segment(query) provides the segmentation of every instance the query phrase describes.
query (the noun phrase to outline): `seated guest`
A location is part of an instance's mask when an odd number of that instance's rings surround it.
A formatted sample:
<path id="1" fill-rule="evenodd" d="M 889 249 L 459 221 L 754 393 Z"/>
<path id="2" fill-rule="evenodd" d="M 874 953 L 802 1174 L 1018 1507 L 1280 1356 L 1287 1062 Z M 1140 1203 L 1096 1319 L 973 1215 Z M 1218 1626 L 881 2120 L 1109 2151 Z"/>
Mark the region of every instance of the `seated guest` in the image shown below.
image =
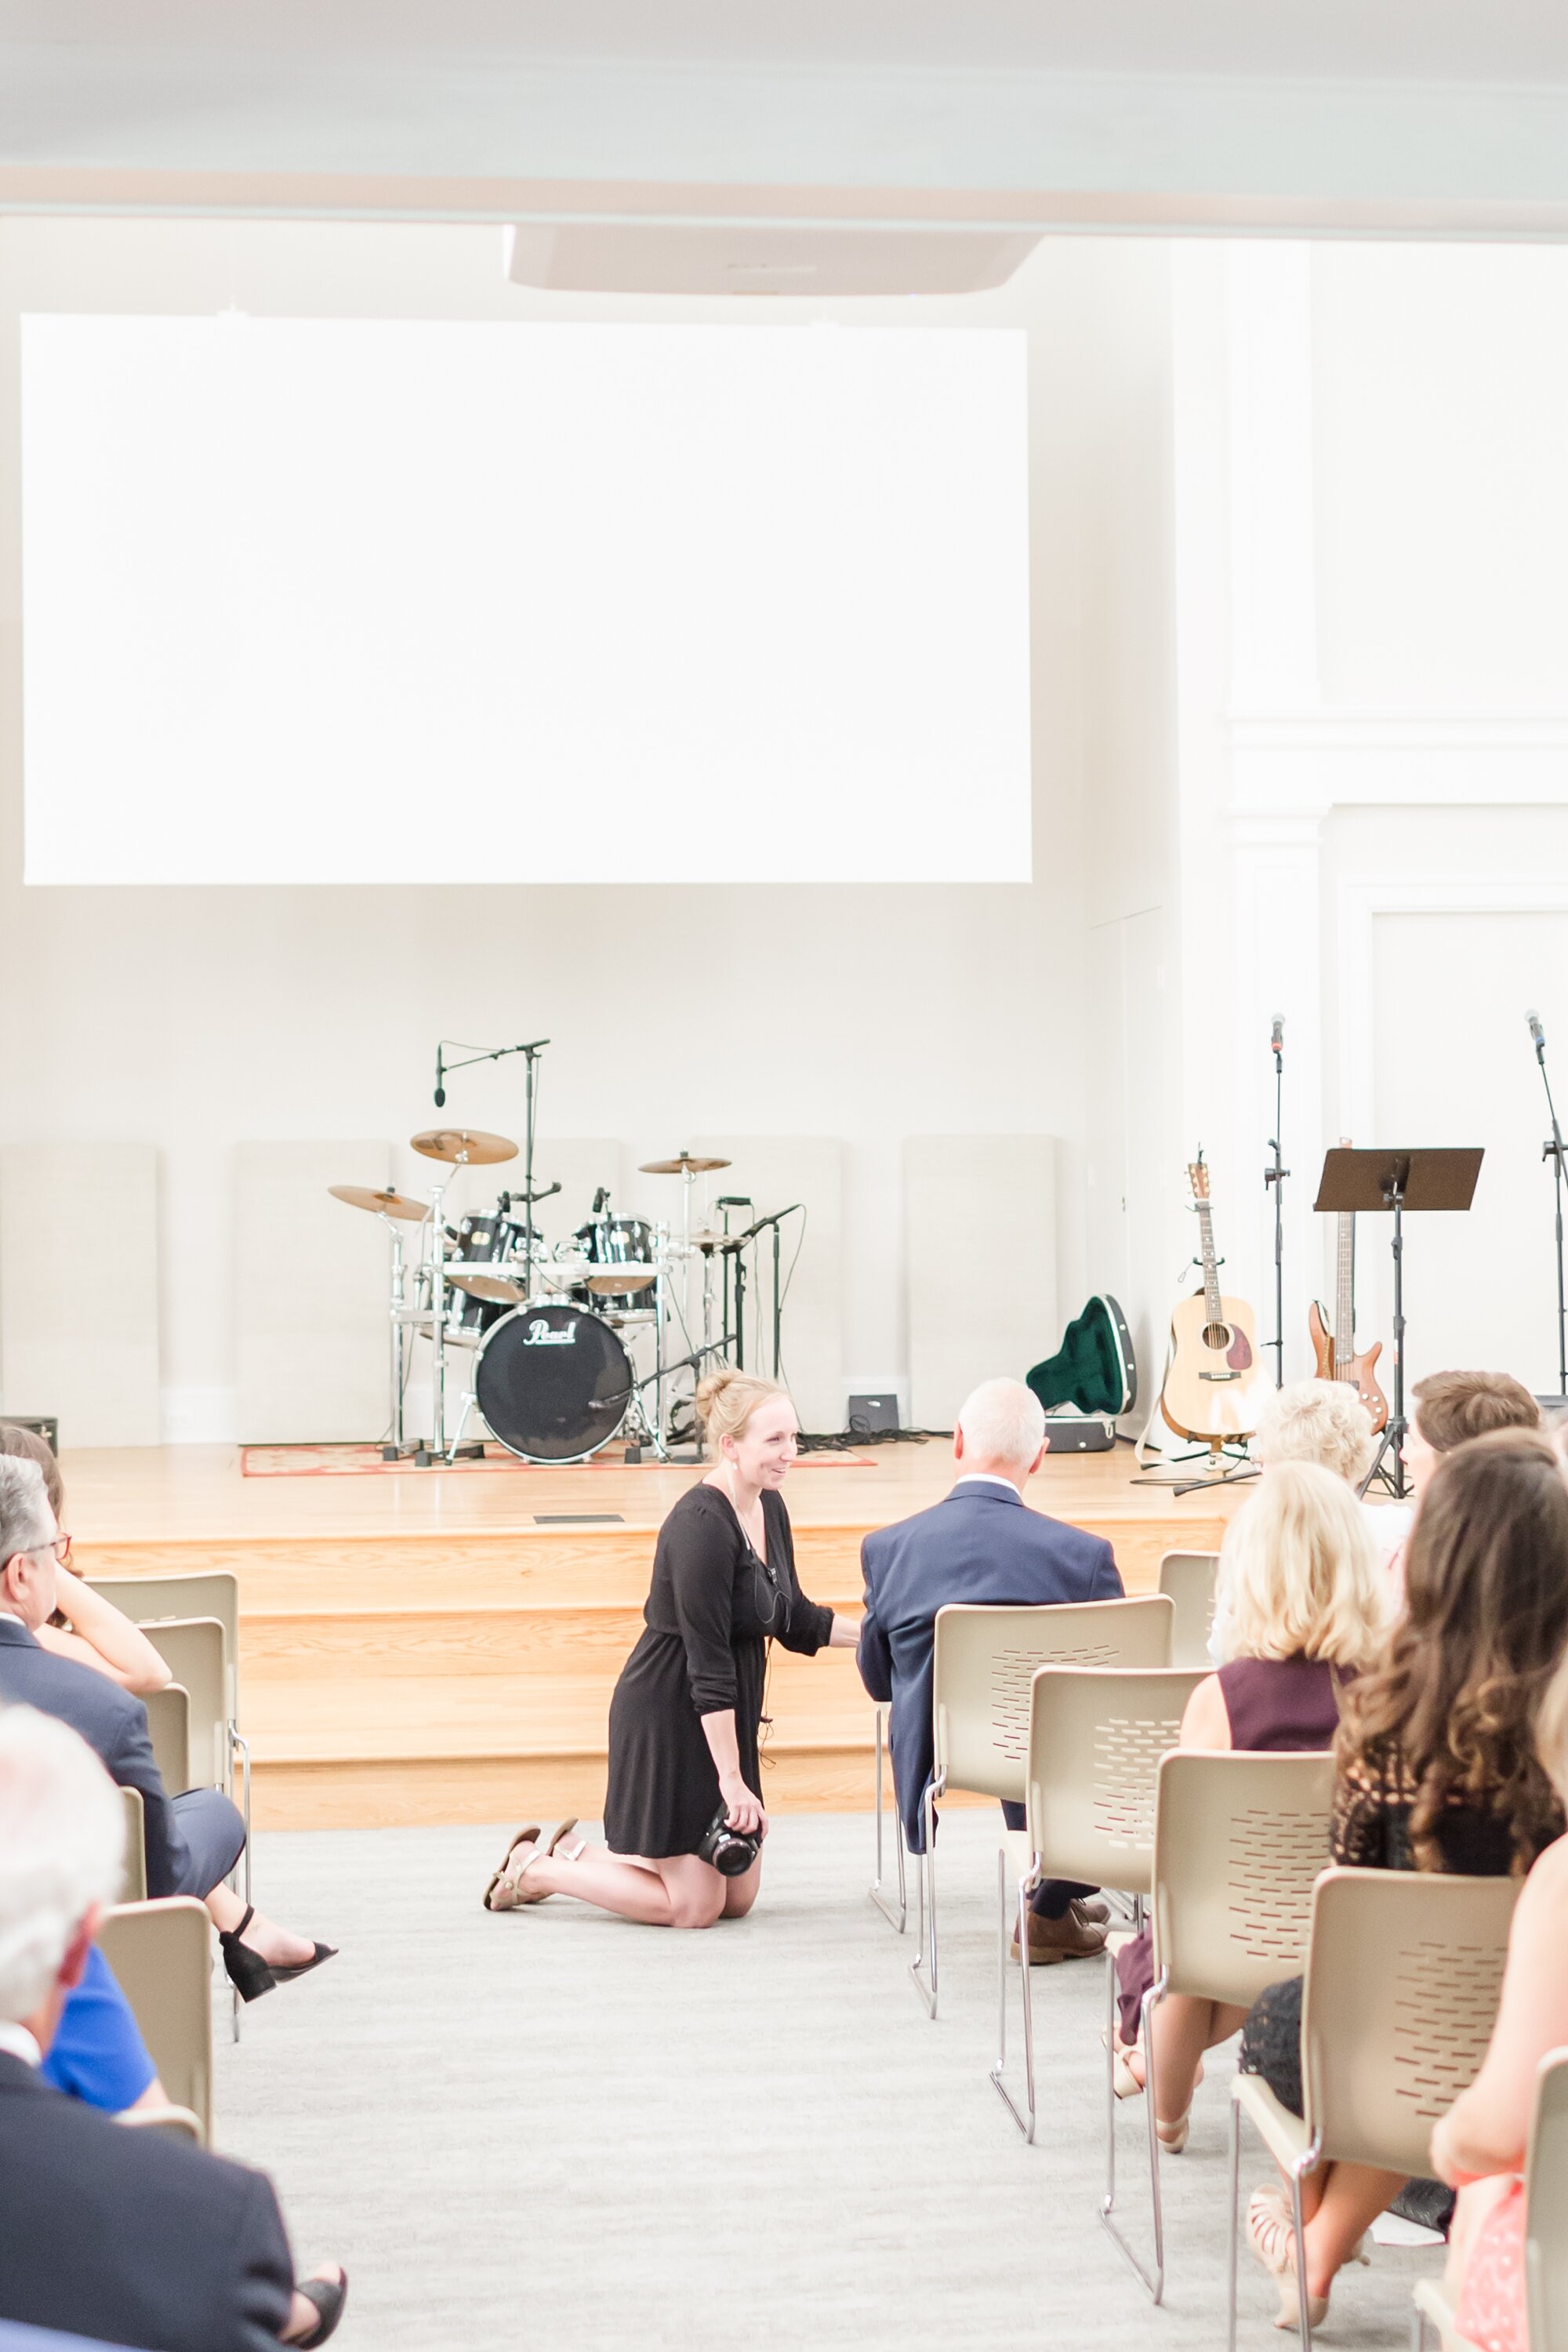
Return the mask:
<path id="1" fill-rule="evenodd" d="M 1312 1378 L 1268 1392 L 1261 1408 L 1251 1448 L 1254 1456 L 1266 1469 L 1289 1461 L 1315 1463 L 1343 1481 L 1359 1495 L 1378 1447 L 1369 1413 L 1350 1382 Z M 1414 1511 L 1400 1505 L 1365 1499 L 1361 1503 L 1382 1566 L 1391 1565 L 1408 1532 Z"/>
<path id="2" fill-rule="evenodd" d="M 1547 2053 L 1568 2044 L 1568 1979 L 1561 1961 L 1568 1938 L 1568 1842 L 1567 1837 L 1547 1847 L 1531 1869 L 1514 1913 L 1498 2018 L 1480 2073 L 1436 2126 L 1432 2137 L 1433 2166 L 1438 2176 L 1460 2192 L 1450 2243 L 1448 2278 L 1459 2337 L 1489 2352 L 1529 2352 L 1524 2258 L 1525 2205 L 1523 2170 L 1538 2067 Z M 1562 1795 L 1568 1796 L 1568 1668 L 1560 1668 L 1542 1708 L 1536 1737 L 1542 1761 Z"/>
<path id="3" fill-rule="evenodd" d="M 140 1628 L 69 1570 L 70 1537 L 61 1532 L 57 1553 L 57 1606 L 49 1621 L 37 1630 L 39 1647 L 94 1668 L 142 1697 L 165 1687 L 171 1679 L 168 1664 Z M 0 1455 L 36 1462 L 42 1474 L 49 1507 L 58 1525 L 63 1514 L 64 1488 L 58 1459 L 44 1438 L 18 1425 L 0 1423 Z"/>
<path id="4" fill-rule="evenodd" d="M 1507 1429 L 1540 1430 L 1542 1414 L 1533 1395 L 1517 1380 L 1507 1374 L 1479 1370 L 1449 1370 L 1427 1375 L 1414 1384 L 1411 1421 L 1402 1449 L 1402 1457 L 1416 1498 L 1424 1494 L 1443 1456 L 1458 1445 L 1479 1436 Z"/>
<path id="5" fill-rule="evenodd" d="M 1379 1655 L 1385 1635 L 1388 1595 L 1366 1524 L 1348 1485 L 1327 1469 L 1289 1460 L 1276 1464 L 1229 1524 L 1222 1545 L 1216 1622 L 1224 1627 L 1226 1663 L 1194 1689 L 1184 1712 L 1178 1745 L 1189 1749 L 1300 1752 L 1330 1748 L 1339 1727 L 1341 1690 Z M 1205 2051 L 1240 2031 L 1246 2011 L 1191 1995 L 1171 1994 L 1160 2001 L 1154 2032 L 1157 2131 L 1163 2145 L 1178 2153 L 1186 2143 L 1190 2104 Z M 1153 1979 L 1151 1930 L 1146 1929 L 1117 1954 L 1121 2026 L 1117 2088 L 1123 2097 L 1142 2088 L 1145 2074 L 1142 2050 L 1133 2047 L 1143 1995 Z"/>
<path id="6" fill-rule="evenodd" d="M 1431 1474 L 1409 1544 L 1405 1617 L 1395 1626 L 1384 1663 L 1361 1675 L 1343 1694 L 1331 1850 L 1334 1864 L 1486 1876 L 1523 1874 L 1564 1828 L 1563 1805 L 1535 1749 L 1534 1719 L 1568 1640 L 1568 1492 L 1551 1446 L 1538 1434 L 1510 1429 L 1457 1446 Z M 1403 2187 L 1398 2178 L 1356 2164 L 1327 2163 L 1307 2178 L 1303 2189 L 1309 2297 L 1321 2312 L 1340 2267 L 1358 2254 L 1363 2231 Z M 1247 2017 L 1241 2066 L 1261 2074 L 1286 2107 L 1301 2114 L 1300 1977 L 1268 1989 Z M 1247 2233 L 1258 2258 L 1281 2279 L 1280 2327 L 1298 2325 L 1289 2201 L 1279 2190 L 1257 2190 L 1248 2205 Z"/>
<path id="7" fill-rule="evenodd" d="M 237 1990 L 247 2000 L 317 1966 L 332 1952 L 267 1920 L 223 1884 L 244 1851 L 244 1819 L 226 1793 L 211 1787 L 168 1797 L 153 1758 L 143 1704 L 102 1673 L 43 1649 L 36 1637 L 56 1606 L 58 1533 L 38 1466 L 32 1463 L 0 1455 L 0 1698 L 27 1704 L 64 1719 L 89 1742 L 119 1785 L 140 1790 L 144 1807 L 148 1895 L 191 1895 L 204 1901 L 220 1934 L 226 1967 Z"/>
<path id="8" fill-rule="evenodd" d="M 1023 1382 L 1002 1379 L 983 1382 L 963 1404 L 954 1431 L 953 1454 L 960 1475 L 944 1502 L 866 1537 L 861 1547 L 866 1601 L 857 1658 L 866 1688 L 874 1699 L 891 1702 L 889 1738 L 899 1808 L 910 1851 L 924 1852 L 922 1801 L 933 1772 L 932 1687 L 935 1617 L 942 1606 L 957 1603 L 1024 1606 L 1120 1599 L 1124 1591 L 1109 1542 L 1025 1507 L 1022 1489 L 1045 1456 L 1044 1410 Z M 1044 1963 L 1094 1955 L 1104 1948 L 1106 1906 L 1085 1909 L 1094 1889 L 1046 1880 L 1035 1895 L 1029 1926 L 1031 1962 Z M 1004 1804 L 1009 1828 L 1025 1827 L 1024 1807 Z"/>
<path id="9" fill-rule="evenodd" d="M 142 2348 L 142 2352 L 269 2352 L 279 2341 L 310 2347 L 326 2341 L 342 2313 L 347 2281 L 335 2264 L 298 2284 L 273 2191 L 265 2177 L 158 2132 L 131 2132 L 47 2085 L 38 2074 L 68 1990 L 79 1979 L 102 1910 L 119 1885 L 123 1838 L 122 1807 L 100 1765 L 69 1728 L 27 1707 L 0 1709 L 0 2317 Z"/>

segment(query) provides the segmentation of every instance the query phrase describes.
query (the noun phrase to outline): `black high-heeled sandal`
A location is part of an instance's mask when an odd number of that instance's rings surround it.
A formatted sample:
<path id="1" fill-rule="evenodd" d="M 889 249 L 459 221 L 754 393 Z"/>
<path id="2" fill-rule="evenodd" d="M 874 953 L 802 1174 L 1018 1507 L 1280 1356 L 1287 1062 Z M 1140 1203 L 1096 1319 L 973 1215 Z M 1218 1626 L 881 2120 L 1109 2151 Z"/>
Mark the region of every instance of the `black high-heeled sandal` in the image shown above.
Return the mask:
<path id="1" fill-rule="evenodd" d="M 315 2280 L 296 2282 L 296 2291 L 315 2307 L 319 2315 L 318 2325 L 310 2334 L 293 2340 L 300 2352 L 305 2352 L 326 2342 L 337 2327 L 346 2301 L 348 2280 L 345 2271 L 338 2283 Z"/>
<path id="2" fill-rule="evenodd" d="M 236 1929 L 220 1932 L 220 1946 L 226 1969 L 231 1982 L 244 2002 L 248 2003 L 275 1989 L 277 1979 L 271 1968 L 262 1956 L 242 1943 L 243 1933 L 254 1916 L 254 1906 L 247 1906 Z"/>
<path id="3" fill-rule="evenodd" d="M 307 1962 L 296 1965 L 270 1964 L 274 1980 L 279 1984 L 289 1982 L 310 1972 L 338 1954 L 338 1948 L 330 1948 L 317 1941 L 314 1946 L 312 1958 Z"/>

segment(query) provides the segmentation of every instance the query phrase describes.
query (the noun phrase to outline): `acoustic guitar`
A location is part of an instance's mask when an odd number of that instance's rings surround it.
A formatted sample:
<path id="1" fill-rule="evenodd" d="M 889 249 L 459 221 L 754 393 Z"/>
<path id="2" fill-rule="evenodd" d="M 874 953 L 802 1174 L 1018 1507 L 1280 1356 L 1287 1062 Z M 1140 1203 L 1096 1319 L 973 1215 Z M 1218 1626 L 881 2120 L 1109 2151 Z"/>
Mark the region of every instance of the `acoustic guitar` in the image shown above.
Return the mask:
<path id="1" fill-rule="evenodd" d="M 1315 1377 L 1351 1384 L 1371 1417 L 1373 1433 L 1381 1433 L 1387 1423 L 1388 1402 L 1374 1376 L 1374 1367 L 1383 1347 L 1379 1341 L 1359 1355 L 1354 1349 L 1354 1213 L 1338 1213 L 1335 1318 L 1331 1331 L 1321 1302 L 1314 1302 L 1309 1312 L 1309 1328 L 1315 1357 Z M 1341 1146 L 1348 1146 L 1350 1139 L 1341 1137 Z"/>
<path id="2" fill-rule="evenodd" d="M 1201 1153 L 1187 1171 L 1199 1224 L 1204 1289 L 1178 1301 L 1172 1314 L 1171 1357 L 1161 1397 L 1161 1415 L 1182 1436 L 1217 1444 L 1252 1434 L 1266 1386 L 1258 1368 L 1254 1312 L 1246 1301 L 1221 1294 L 1213 1234 L 1208 1171 Z"/>

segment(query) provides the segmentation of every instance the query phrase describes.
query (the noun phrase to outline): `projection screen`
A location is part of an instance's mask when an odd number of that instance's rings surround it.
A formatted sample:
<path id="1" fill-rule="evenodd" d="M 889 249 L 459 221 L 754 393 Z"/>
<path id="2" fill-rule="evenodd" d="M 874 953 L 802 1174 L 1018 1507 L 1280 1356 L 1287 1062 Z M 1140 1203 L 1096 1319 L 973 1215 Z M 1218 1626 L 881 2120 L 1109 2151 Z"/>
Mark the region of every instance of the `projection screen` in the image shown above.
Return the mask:
<path id="1" fill-rule="evenodd" d="M 22 321 L 25 874 L 29 884 L 1023 881 L 1031 874 L 1026 340 L 1020 331 L 811 326 L 561 325 L 34 315 Z"/>

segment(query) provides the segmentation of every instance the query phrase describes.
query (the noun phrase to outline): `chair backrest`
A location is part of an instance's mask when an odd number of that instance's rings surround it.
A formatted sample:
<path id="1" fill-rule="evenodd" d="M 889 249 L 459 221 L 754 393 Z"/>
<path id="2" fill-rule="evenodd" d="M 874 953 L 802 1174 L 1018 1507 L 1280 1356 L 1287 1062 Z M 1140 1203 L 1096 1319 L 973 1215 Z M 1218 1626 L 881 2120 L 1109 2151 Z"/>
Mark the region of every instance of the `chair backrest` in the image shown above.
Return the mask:
<path id="1" fill-rule="evenodd" d="M 239 1646 L 237 1576 L 230 1570 L 163 1576 L 89 1580 L 93 1590 L 101 1593 L 144 1630 L 161 1620 L 216 1617 L 224 1628 L 230 1717 L 238 1722 L 237 1674 Z"/>
<path id="2" fill-rule="evenodd" d="M 132 2008 L 163 2087 L 175 2105 L 190 2108 L 201 2120 L 205 2137 L 211 2137 L 212 2077 L 211 1930 L 205 1906 L 190 1897 L 174 1897 L 118 1907 L 106 1914 L 100 1931 L 100 1945 Z"/>
<path id="3" fill-rule="evenodd" d="M 1158 1591 L 1172 1600 L 1175 1611 L 1170 1664 L 1180 1667 L 1212 1666 L 1209 1643 L 1215 1612 L 1219 1557 L 1217 1552 L 1171 1551 L 1164 1554 L 1160 1563 Z"/>
<path id="4" fill-rule="evenodd" d="M 1176 1744 L 1187 1698 L 1205 1675 L 1195 1670 L 1047 1667 L 1033 1677 L 1026 1802 L 1028 1835 L 1047 1876 L 1073 1879 L 1145 1895 L 1151 1891 L 1157 1776 L 1161 1760 Z"/>
<path id="5" fill-rule="evenodd" d="M 216 1618 L 150 1622 L 143 1629 L 169 1666 L 172 1677 L 187 1692 L 189 1776 L 185 1787 L 230 1787 L 226 1695 L 223 1627 Z"/>
<path id="6" fill-rule="evenodd" d="M 1168 1970 L 1169 1990 L 1248 2008 L 1268 1984 L 1301 1971 L 1308 1945 L 1314 1884 L 1329 1860 L 1334 1769 L 1331 1753 L 1176 1752 L 1166 1755 L 1158 1769 L 1152 1870 L 1152 1906 L 1156 1971 Z"/>
<path id="7" fill-rule="evenodd" d="M 1533 2352 L 1568 2352 L 1568 2047 L 1548 2052 L 1538 2068 L 1527 2158 L 1526 2279 L 1529 2338 Z"/>
<path id="8" fill-rule="evenodd" d="M 1331 1868 L 1321 1874 L 1315 1889 L 1303 2000 L 1302 2047 L 1307 2125 L 1321 2137 L 1325 2156 L 1415 2176 L 1427 2174 L 1432 2127 L 1479 2072 L 1495 2021 L 1518 1880 L 1379 1870 Z"/>
<path id="9" fill-rule="evenodd" d="M 121 1899 L 125 1904 L 136 1904 L 146 1900 L 147 1888 L 145 1857 L 144 1808 L 141 1791 L 131 1788 L 121 1788 L 121 1792 L 124 1809 L 124 1844 Z"/>
<path id="10" fill-rule="evenodd" d="M 1021 1801 L 1028 1748 L 1031 1677 L 1044 1664 L 1160 1666 L 1168 1663 L 1173 1604 L 1157 1595 L 1134 1599 L 1031 1606 L 950 1605 L 938 1611 L 935 1621 L 932 1706 L 936 1767 L 951 1788 Z"/>
<path id="11" fill-rule="evenodd" d="M 188 1691 L 179 1682 L 172 1682 L 162 1690 L 146 1696 L 144 1702 L 154 1759 L 166 1790 L 176 1793 L 194 1785 L 191 1765 L 190 1722 L 190 1699 Z"/>

